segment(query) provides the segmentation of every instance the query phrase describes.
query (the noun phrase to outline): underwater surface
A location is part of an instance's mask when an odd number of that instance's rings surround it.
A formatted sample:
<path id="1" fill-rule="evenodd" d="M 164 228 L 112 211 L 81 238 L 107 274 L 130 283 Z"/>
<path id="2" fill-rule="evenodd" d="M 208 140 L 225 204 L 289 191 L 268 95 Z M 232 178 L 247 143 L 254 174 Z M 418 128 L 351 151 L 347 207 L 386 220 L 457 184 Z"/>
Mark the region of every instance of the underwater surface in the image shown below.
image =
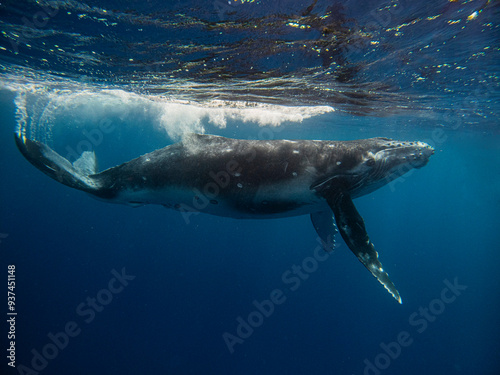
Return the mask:
<path id="1" fill-rule="evenodd" d="M 55 1 L 1 1 L 0 6 L 0 262 L 3 305 L 1 374 L 385 374 L 500 374 L 499 224 L 500 196 L 500 5 L 496 0 L 428 1 L 216 0 L 200 1 Z M 83 151 L 94 150 L 101 171 L 175 142 L 193 132 L 245 139 L 303 139 L 348 140 L 375 137 L 427 142 L 436 149 L 427 166 L 405 175 L 374 192 L 354 200 L 384 266 L 400 293 L 404 304 L 398 304 L 356 259 L 338 234 L 336 250 L 331 255 L 317 251 L 316 234 L 308 216 L 268 220 L 239 220 L 202 214 L 190 216 L 189 223 L 179 212 L 152 205 L 135 208 L 105 203 L 50 179 L 27 162 L 15 146 L 14 133 L 45 143 L 73 163 Z"/>

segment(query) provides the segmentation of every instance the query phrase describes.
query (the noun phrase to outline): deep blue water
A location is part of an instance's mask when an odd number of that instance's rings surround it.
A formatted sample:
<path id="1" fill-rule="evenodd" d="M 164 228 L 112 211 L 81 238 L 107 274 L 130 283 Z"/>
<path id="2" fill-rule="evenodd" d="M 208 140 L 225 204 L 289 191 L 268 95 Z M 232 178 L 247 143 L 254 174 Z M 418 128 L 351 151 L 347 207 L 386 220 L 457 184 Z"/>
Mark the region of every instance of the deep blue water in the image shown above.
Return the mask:
<path id="1" fill-rule="evenodd" d="M 1 374 L 409 374 L 499 374 L 500 301 L 499 250 L 500 169 L 498 3 L 485 1 L 400 3 L 380 2 L 243 2 L 230 4 L 202 2 L 83 2 L 5 2 L 0 5 L 2 31 L 0 38 L 0 171 L 0 268 L 6 281 L 8 265 L 16 265 L 16 370 L 8 366 L 7 287 L 4 282 Z M 276 220 L 237 220 L 199 214 L 186 223 L 180 213 L 157 206 L 135 208 L 104 203 L 54 181 L 32 167 L 16 149 L 12 133 L 20 129 L 66 156 L 83 151 L 90 141 L 103 169 L 177 141 L 182 134 L 197 131 L 239 138 L 338 139 L 343 140 L 380 136 L 429 142 L 436 150 L 428 165 L 368 195 L 354 200 L 384 265 L 403 298 L 400 306 L 354 257 L 338 235 L 339 247 L 328 257 L 317 250 L 316 234 L 307 216 Z M 297 264 L 309 270 L 300 282 L 289 277 Z M 40 11 L 54 15 L 38 19 L 38 26 L 27 23 Z M 229 346 L 223 338 L 239 334 L 245 337 Z M 102 138 L 86 137 L 106 125 Z M 130 275 L 121 283 L 112 281 L 116 273 Z M 255 327 L 237 330 L 239 325 L 250 320 Z M 255 305 L 267 306 L 265 317 Z M 88 297 L 102 301 L 90 306 Z M 62 347 L 53 346 L 54 334 Z"/>

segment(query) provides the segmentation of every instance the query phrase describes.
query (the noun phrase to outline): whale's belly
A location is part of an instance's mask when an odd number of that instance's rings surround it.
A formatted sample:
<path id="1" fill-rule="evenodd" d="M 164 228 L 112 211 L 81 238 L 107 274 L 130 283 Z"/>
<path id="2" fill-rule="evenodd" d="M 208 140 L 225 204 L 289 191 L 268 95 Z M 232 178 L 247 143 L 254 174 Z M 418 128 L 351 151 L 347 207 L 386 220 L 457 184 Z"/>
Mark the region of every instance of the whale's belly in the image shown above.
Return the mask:
<path id="1" fill-rule="evenodd" d="M 124 190 L 114 199 L 114 203 L 121 203 L 133 206 L 141 206 L 147 204 L 156 204 L 182 212 L 197 212 L 226 217 L 245 219 L 278 218 L 303 215 L 328 209 L 326 201 L 309 188 L 308 183 L 284 181 L 283 183 L 268 185 L 261 185 L 257 187 L 247 186 L 243 183 L 231 187 L 221 188 L 214 184 L 196 187 L 182 187 L 170 186 L 158 189 Z"/>

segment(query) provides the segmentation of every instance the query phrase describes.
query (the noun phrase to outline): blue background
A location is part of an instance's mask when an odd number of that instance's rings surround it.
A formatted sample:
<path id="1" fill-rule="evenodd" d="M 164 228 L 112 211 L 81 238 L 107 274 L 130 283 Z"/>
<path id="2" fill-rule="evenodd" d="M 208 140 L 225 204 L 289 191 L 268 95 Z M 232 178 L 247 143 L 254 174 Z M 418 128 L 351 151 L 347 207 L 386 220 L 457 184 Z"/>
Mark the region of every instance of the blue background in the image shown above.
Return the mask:
<path id="1" fill-rule="evenodd" d="M 6 264 L 16 264 L 17 362 L 29 366 L 33 349 L 40 351 L 49 341 L 47 334 L 62 331 L 66 323 L 74 320 L 82 330 L 46 367 L 44 373 L 56 374 L 219 373 L 363 374 L 365 358 L 373 362 L 382 351 L 380 344 L 395 341 L 402 330 L 410 333 L 412 341 L 383 373 L 391 374 L 452 373 L 495 374 L 498 369 L 498 266 L 500 259 L 498 251 L 498 138 L 467 132 L 448 132 L 428 165 L 395 184 L 355 200 L 386 269 L 402 294 L 403 304 L 399 306 L 343 244 L 293 291 L 282 280 L 283 273 L 313 254 L 317 238 L 307 216 L 278 220 L 240 221 L 197 214 L 187 226 L 179 213 L 156 206 L 137 208 L 106 204 L 55 182 L 33 168 L 15 148 L 12 133 L 15 123 L 11 93 L 2 93 L 1 162 L 1 232 L 9 234 L 0 244 L 2 268 L 6 277 Z M 231 354 L 222 337 L 224 332 L 236 334 L 238 316 L 246 319 L 255 308 L 252 302 L 268 299 L 273 289 L 282 289 L 287 299 Z M 87 324 L 75 308 L 107 286 L 113 269 L 122 270 L 137 277 Z M 421 334 L 409 321 L 410 315 L 440 296 L 446 279 L 468 286 Z M 330 134 L 316 120 L 314 129 L 290 130 L 290 139 L 307 134 L 327 139 Z M 393 134 L 396 123 L 381 129 L 365 126 L 365 136 Z M 348 138 L 352 129 L 342 125 L 342 116 L 337 115 L 337 133 Z M 432 139 L 432 129 L 417 129 L 418 139 Z"/>
<path id="2" fill-rule="evenodd" d="M 0 263 L 0 306 L 5 321 L 7 265 L 16 265 L 16 365 L 32 366 L 33 351 L 41 352 L 51 342 L 48 335 L 63 331 L 68 322 L 75 322 L 80 330 L 39 374 L 323 374 L 368 375 L 475 374 L 500 374 L 499 226 L 500 198 L 499 66 L 500 52 L 499 2 L 489 1 L 339 1 L 232 1 L 232 6 L 220 1 L 55 1 L 49 18 L 33 18 L 43 10 L 43 2 L 20 0 L 0 3 Z M 276 220 L 236 220 L 199 214 L 187 225 L 179 213 L 156 206 L 133 208 L 105 203 L 56 182 L 33 168 L 16 149 L 13 134 L 23 120 L 30 136 L 48 143 L 64 156 L 65 145 L 77 145 L 85 129 L 96 129 L 99 119 L 109 119 L 115 128 L 95 149 L 103 169 L 174 142 L 161 127 L 165 122 L 154 103 L 191 103 L 184 112 L 165 112 L 175 120 L 173 131 L 194 131 L 196 126 L 183 124 L 216 100 L 227 110 L 246 102 L 258 109 L 270 102 L 287 110 L 292 106 L 329 106 L 337 110 L 296 122 L 284 121 L 275 129 L 228 114 L 226 128 L 199 117 L 205 132 L 244 139 L 271 135 L 276 138 L 342 140 L 381 136 L 430 142 L 436 150 L 428 165 L 379 190 L 354 200 L 383 264 L 404 299 L 400 306 L 357 260 L 338 237 L 339 248 L 293 290 L 283 280 L 283 274 L 313 255 L 317 245 L 315 232 L 307 216 Z M 235 335 L 240 317 L 244 320 L 278 288 L 287 298 L 231 353 L 222 337 L 225 332 Z M 136 277 L 89 322 L 76 312 L 79 305 L 104 293 L 115 271 L 123 270 Z M 447 280 L 467 286 L 421 333 L 409 319 L 422 308 L 438 307 Z M 0 374 L 27 373 L 7 367 L 8 323 L 2 322 Z M 387 362 L 383 348 L 406 332 L 412 342 Z M 380 371 L 368 370 L 367 362 L 378 364 Z"/>

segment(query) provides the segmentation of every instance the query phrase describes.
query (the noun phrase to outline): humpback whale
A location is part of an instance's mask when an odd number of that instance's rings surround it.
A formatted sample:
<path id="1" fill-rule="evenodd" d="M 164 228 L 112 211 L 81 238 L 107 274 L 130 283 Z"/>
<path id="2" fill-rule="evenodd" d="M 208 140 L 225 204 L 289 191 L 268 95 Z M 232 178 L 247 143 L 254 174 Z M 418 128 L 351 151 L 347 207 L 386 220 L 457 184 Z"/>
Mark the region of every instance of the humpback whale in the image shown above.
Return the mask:
<path id="1" fill-rule="evenodd" d="M 65 185 L 88 193 L 102 200 L 134 206 L 158 204 L 181 212 L 188 223 L 190 215 L 201 212 L 227 217 L 247 219 L 276 218 L 308 214 L 325 250 L 333 251 L 335 234 L 339 231 L 346 244 L 359 260 L 398 302 L 402 302 L 399 293 L 382 266 L 376 250 L 367 233 L 364 221 L 351 199 L 370 193 L 413 169 L 424 167 L 435 150 L 424 142 L 406 142 L 383 138 L 376 138 L 346 141 L 280 140 L 240 140 L 211 135 L 189 134 L 182 141 L 144 155 L 123 164 L 98 172 L 95 154 L 86 150 L 73 164 L 40 141 L 31 140 L 20 134 L 15 134 L 16 145 L 28 161 L 47 175 Z"/>

